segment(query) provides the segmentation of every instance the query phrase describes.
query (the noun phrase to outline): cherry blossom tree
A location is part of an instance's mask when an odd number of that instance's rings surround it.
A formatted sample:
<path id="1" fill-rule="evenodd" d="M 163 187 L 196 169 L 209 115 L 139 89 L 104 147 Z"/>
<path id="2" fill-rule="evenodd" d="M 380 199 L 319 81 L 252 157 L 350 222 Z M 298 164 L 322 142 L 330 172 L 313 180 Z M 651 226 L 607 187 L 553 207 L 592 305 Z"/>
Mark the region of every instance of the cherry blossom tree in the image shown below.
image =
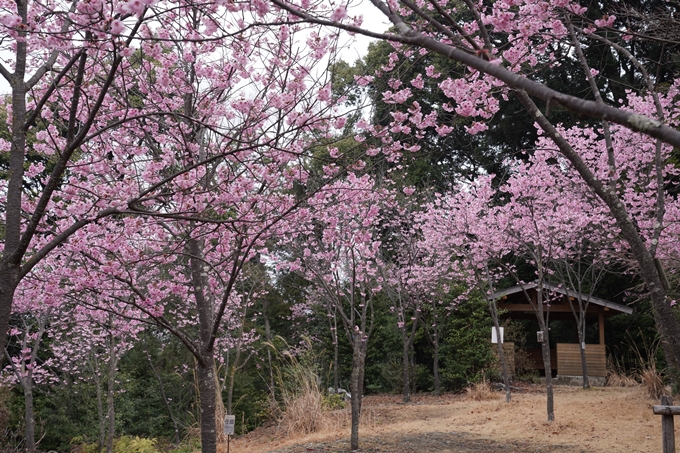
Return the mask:
<path id="1" fill-rule="evenodd" d="M 525 162 L 518 163 L 509 184 L 519 180 L 524 180 L 523 193 L 531 192 L 538 198 L 546 198 L 547 203 L 542 203 L 538 215 L 543 219 L 559 226 L 559 230 L 552 229 L 555 249 L 555 257 L 549 264 L 550 279 L 559 282 L 566 292 L 576 322 L 581 354 L 583 381 L 584 388 L 589 388 L 585 350 L 585 327 L 587 307 L 599 282 L 603 276 L 608 263 L 616 259 L 612 251 L 623 248 L 618 238 L 616 226 L 608 216 L 602 203 L 585 186 L 580 178 L 565 165 L 551 165 L 549 161 L 563 159 L 551 150 L 539 150 Z M 553 181 L 550 185 L 542 184 L 542 180 Z M 577 300 L 575 305 L 571 299 Z"/>
<path id="2" fill-rule="evenodd" d="M 496 331 L 497 339 L 501 337 L 497 305 L 495 300 L 489 296 L 494 293 L 495 284 L 507 273 L 497 266 L 513 249 L 507 236 L 503 234 L 503 229 L 494 200 L 496 193 L 490 177 L 482 177 L 472 184 L 457 187 L 449 194 L 437 195 L 433 201 L 427 204 L 417 219 L 424 234 L 420 247 L 433 257 L 436 267 L 451 281 L 461 282 L 464 288 L 461 294 L 454 300 L 453 304 L 465 299 L 471 291 L 478 290 L 485 296 Z M 509 375 L 502 344 L 498 341 L 498 350 L 506 393 L 506 402 L 511 400 Z"/>
<path id="3" fill-rule="evenodd" d="M 333 48 L 334 36 L 299 24 L 285 24 L 288 15 L 272 10 L 265 3 L 247 4 L 184 2 L 176 5 L 165 2 L 109 0 L 83 3 L 63 2 L 24 2 L 4 5 L 0 16 L 4 37 L 1 47 L 9 56 L 0 67 L 0 73 L 12 90 L 7 118 L 8 138 L 1 143 L 7 178 L 0 183 L 2 221 L 4 225 L 0 269 L 0 348 L 4 346 L 15 291 L 21 280 L 45 257 L 83 227 L 115 214 L 171 215 L 172 207 L 157 195 L 189 190 L 191 178 L 206 172 L 200 168 L 229 154 L 237 162 L 239 154 L 264 145 L 280 162 L 300 152 L 301 147 L 279 148 L 274 132 L 285 116 L 289 134 L 294 128 L 300 136 L 309 133 L 308 126 L 322 111 L 311 104 L 327 104 L 331 89 L 321 76 L 312 82 L 313 66 Z M 209 155 L 200 155 L 198 135 L 207 133 L 231 138 Z M 310 45 L 304 50 L 293 44 L 302 28 Z M 162 141 L 172 136 L 188 145 L 174 150 Z M 303 108 L 300 93 L 312 93 Z M 279 27 L 267 27 L 272 23 L 283 24 Z M 205 111 L 213 115 L 208 122 Z M 33 181 L 28 189 L 26 179 Z"/>
<path id="4" fill-rule="evenodd" d="M 448 270 L 448 266 L 441 268 L 435 267 L 436 259 L 421 245 L 422 235 L 418 224 L 414 219 L 420 214 L 417 200 L 410 198 L 415 198 L 413 188 L 407 187 L 402 190 L 407 197 L 398 201 L 399 205 L 393 210 L 387 223 L 383 249 L 383 260 L 386 264 L 381 268 L 384 291 L 390 301 L 390 311 L 397 316 L 397 326 L 402 338 L 402 367 L 403 401 L 410 402 L 411 380 L 411 367 L 410 352 L 420 323 L 423 319 L 424 306 L 431 300 L 437 300 L 437 289 Z M 439 332 L 435 318 L 433 331 L 435 347 L 434 360 L 438 362 L 438 344 Z M 435 366 L 435 391 L 439 392 L 438 366 Z M 432 316 L 438 315 L 433 311 Z"/>
<path id="5" fill-rule="evenodd" d="M 44 348 L 43 341 L 49 324 L 53 322 L 52 315 L 55 308 L 50 297 L 36 288 L 43 286 L 34 284 L 24 289 L 13 312 L 13 321 L 10 333 L 9 349 L 5 347 L 4 354 L 8 363 L 4 370 L 6 383 L 18 383 L 23 391 L 24 401 L 25 447 L 26 451 L 31 452 L 36 451 L 36 440 L 35 431 L 36 425 L 34 413 L 34 386 L 42 384 L 52 384 L 57 380 L 51 369 L 51 359 L 45 360 L 40 353 Z M 15 354 L 10 353 L 10 350 L 17 350 Z"/>
<path id="6" fill-rule="evenodd" d="M 650 294 L 656 323 L 659 329 L 667 362 L 674 371 L 680 369 L 680 326 L 672 313 L 664 283 L 664 271 L 657 258 L 657 242 L 665 226 L 664 215 L 663 175 L 666 167 L 662 142 L 679 147 L 680 135 L 675 124 L 677 106 L 672 95 L 662 104 L 655 92 L 660 89 L 639 59 L 629 50 L 628 42 L 643 38 L 638 29 L 630 30 L 612 14 L 592 20 L 588 8 L 567 0 L 555 2 L 528 0 L 495 2 L 488 5 L 466 1 L 459 5 L 446 5 L 433 1 L 415 2 L 370 0 L 372 4 L 392 23 L 394 32 L 378 32 L 351 22 L 353 11 L 323 3 L 299 4 L 282 0 L 269 0 L 302 20 L 390 41 L 395 45 L 394 60 L 417 53 L 435 52 L 468 67 L 468 74 L 462 78 L 444 78 L 438 86 L 452 102 L 441 106 L 473 120 L 468 129 L 472 134 L 486 130 L 485 121 L 498 111 L 499 103 L 509 95 L 515 96 L 535 121 L 536 126 L 575 170 L 588 187 L 604 203 L 631 251 L 641 276 Z M 653 211 L 655 228 L 650 236 L 642 235 L 632 209 L 617 186 L 628 183 L 619 167 L 626 164 L 614 158 L 614 148 L 604 150 L 609 159 L 609 170 L 604 173 L 592 165 L 580 142 L 566 138 L 550 119 L 550 108 L 564 108 L 578 114 L 601 121 L 602 134 L 630 136 L 631 131 L 659 141 L 643 154 L 653 166 L 657 190 Z M 540 78 L 541 71 L 560 65 L 559 58 L 574 58 L 583 63 L 582 50 L 593 45 L 603 45 L 620 61 L 624 61 L 638 83 L 639 92 L 630 94 L 626 99 L 611 96 L 610 85 L 597 79 L 599 70 L 582 63 L 583 77 L 591 79 L 592 100 L 549 88 Z M 412 104 L 411 110 L 395 119 L 390 128 L 376 129 L 366 125 L 370 133 L 384 140 L 383 152 L 391 154 L 402 144 L 390 142 L 388 134 L 396 128 L 403 132 L 424 120 L 409 88 L 399 87 L 382 93 L 391 102 Z M 442 77 L 433 67 L 423 77 Z M 436 119 L 429 118 L 431 127 L 450 127 L 437 124 Z M 535 101 L 543 101 L 546 107 L 542 111 Z M 606 130 L 614 124 L 619 126 L 609 134 Z M 361 80 L 370 84 L 371 74 Z"/>
<path id="7" fill-rule="evenodd" d="M 90 383 L 95 386 L 97 410 L 99 421 L 98 451 L 113 452 L 116 418 L 115 395 L 126 389 L 117 379 L 118 364 L 123 355 L 133 347 L 144 327 L 143 323 L 130 318 L 140 315 L 129 309 L 122 316 L 88 307 L 92 306 L 97 307 L 102 301 L 91 301 L 76 305 L 68 312 L 69 320 L 51 331 L 53 339 L 52 351 L 58 359 L 57 369 L 81 383 Z M 82 297 L 92 297 L 94 294 L 81 294 L 68 297 L 74 301 Z"/>
<path id="8" fill-rule="evenodd" d="M 340 320 L 352 349 L 351 404 L 351 450 L 359 449 L 359 425 L 361 413 L 364 379 L 365 360 L 368 343 L 373 330 L 373 306 L 376 295 L 382 290 L 383 280 L 380 270 L 384 265 L 381 255 L 380 226 L 383 219 L 381 211 L 390 206 L 391 198 L 387 190 L 375 187 L 375 181 L 367 175 L 360 177 L 350 172 L 346 178 L 324 188 L 309 200 L 309 208 L 301 213 L 301 226 L 289 234 L 288 243 L 297 251 L 286 266 L 303 274 L 315 288 L 313 293 L 331 316 L 337 316 Z"/>
<path id="9" fill-rule="evenodd" d="M 100 428 L 99 450 L 105 447 L 108 452 L 113 450 L 115 412 L 114 397 L 118 385 L 115 380 L 118 360 L 132 345 L 141 330 L 140 323 L 116 318 L 112 314 L 85 307 L 98 305 L 90 301 L 79 305 L 72 302 L 83 296 L 72 293 L 65 279 L 57 279 L 55 284 L 53 269 L 65 265 L 59 261 L 68 261 L 64 255 L 55 253 L 36 268 L 39 272 L 28 276 L 19 287 L 17 302 L 13 308 L 9 347 L 5 352 L 9 362 L 2 371 L 11 374 L 23 390 L 25 406 L 25 442 L 27 451 L 36 451 L 36 423 L 33 413 L 33 395 L 34 385 L 58 385 L 67 375 L 81 382 L 92 382 L 96 389 Z"/>
<path id="10" fill-rule="evenodd" d="M 0 68 L 14 90 L 8 124 L 13 139 L 2 144 L 9 151 L 8 180 L 0 182 L 0 192 L 8 195 L 3 208 L 5 231 L 0 268 L 0 346 L 3 341 L 17 285 L 56 248 L 65 248 L 75 257 L 68 267 L 53 271 L 53 278 L 67 280 L 71 292 L 108 293 L 109 298 L 81 298 L 93 308 L 119 315 L 130 305 L 139 310 L 136 320 L 154 323 L 176 335 L 197 359 L 201 399 L 202 447 L 205 452 L 215 452 L 215 347 L 225 320 L 241 318 L 238 291 L 241 271 L 301 201 L 295 197 L 295 188 L 307 184 L 311 141 L 341 131 L 345 122 L 332 103 L 329 75 L 318 69 L 328 64 L 329 52 L 337 50 L 335 34 L 289 21 L 286 13 L 258 4 L 133 2 L 97 2 L 93 4 L 18 5 L 20 10 L 7 12 L 2 21 L 16 52 L 13 68 Z M 27 146 L 43 159 L 23 171 Z M 34 178 L 39 191 L 28 194 L 22 188 L 24 178 Z M 33 131 L 35 138 L 27 142 L 27 131 Z M 306 46 L 297 44 L 302 33 Z"/>

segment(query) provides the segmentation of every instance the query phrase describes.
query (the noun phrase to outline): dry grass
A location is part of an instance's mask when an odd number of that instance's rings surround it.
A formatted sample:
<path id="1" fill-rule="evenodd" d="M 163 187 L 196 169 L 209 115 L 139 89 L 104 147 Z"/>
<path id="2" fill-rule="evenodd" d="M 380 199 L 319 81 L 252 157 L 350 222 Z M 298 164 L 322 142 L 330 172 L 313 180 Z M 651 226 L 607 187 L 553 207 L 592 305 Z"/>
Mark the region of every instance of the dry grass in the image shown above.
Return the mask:
<path id="1" fill-rule="evenodd" d="M 279 355 L 282 364 L 277 370 L 277 388 L 276 393 L 279 398 L 275 401 L 270 399 L 269 405 L 272 413 L 277 419 L 279 429 L 284 432 L 286 436 L 302 436 L 329 429 L 333 424 L 323 408 L 323 394 L 319 384 L 320 381 L 316 372 L 316 365 L 310 349 L 299 357 L 285 351 Z"/>
<path id="2" fill-rule="evenodd" d="M 650 341 L 644 340 L 642 347 L 631 339 L 630 343 L 635 354 L 637 356 L 638 366 L 637 378 L 646 390 L 650 398 L 658 400 L 662 394 L 666 393 L 662 375 L 656 365 L 656 359 L 660 346 L 660 339 L 658 337 Z"/>
<path id="3" fill-rule="evenodd" d="M 495 392 L 492 387 L 489 381 L 488 382 L 486 379 L 481 382 L 469 386 L 465 389 L 467 398 L 476 401 L 480 401 L 491 400 L 500 398 L 499 393 Z"/>
<path id="4" fill-rule="evenodd" d="M 640 381 L 645 389 L 650 398 L 658 400 L 662 394 L 666 393 L 662 377 L 655 366 L 648 366 L 640 371 L 638 374 Z"/>
<path id="5" fill-rule="evenodd" d="M 325 430 L 330 427 L 330 423 L 322 407 L 322 396 L 321 392 L 311 390 L 298 395 L 292 395 L 285 397 L 285 410 L 279 420 L 279 426 L 288 436 L 293 435 L 307 435 L 319 431 Z"/>
<path id="6" fill-rule="evenodd" d="M 625 367 L 613 359 L 613 356 L 609 355 L 607 358 L 607 363 L 606 386 L 611 387 L 636 387 L 640 385 L 637 379 L 626 372 Z"/>
<path id="7" fill-rule="evenodd" d="M 477 401 L 458 395 L 445 395 L 441 397 L 414 395 L 412 404 L 402 404 L 398 396 L 366 397 L 360 437 L 381 436 L 388 438 L 407 433 L 415 439 L 421 438 L 429 433 L 456 432 L 466 433 L 480 439 L 491 439 L 502 444 L 517 441 L 536 443 L 544 452 L 546 445 L 571 445 L 575 451 L 601 452 L 624 451 L 655 453 L 661 451 L 661 422 L 658 416 L 653 415 L 651 406 L 659 402 L 649 398 L 641 387 L 631 388 L 610 387 L 585 390 L 575 387 L 555 386 L 555 423 L 546 423 L 545 395 L 541 386 L 534 386 L 531 391 L 513 394 L 512 403 L 506 403 L 500 399 Z M 257 430 L 232 442 L 233 451 L 241 453 L 259 453 L 279 449 L 286 446 L 349 438 L 349 409 L 332 412 L 336 424 L 322 431 L 303 436 L 282 437 L 274 428 Z M 399 448 L 385 451 L 400 452 Z M 680 436 L 680 428 L 675 435 Z"/>
<path id="8" fill-rule="evenodd" d="M 637 387 L 641 384 L 633 377 L 627 374 L 611 370 L 607 370 L 606 385 L 609 387 Z"/>

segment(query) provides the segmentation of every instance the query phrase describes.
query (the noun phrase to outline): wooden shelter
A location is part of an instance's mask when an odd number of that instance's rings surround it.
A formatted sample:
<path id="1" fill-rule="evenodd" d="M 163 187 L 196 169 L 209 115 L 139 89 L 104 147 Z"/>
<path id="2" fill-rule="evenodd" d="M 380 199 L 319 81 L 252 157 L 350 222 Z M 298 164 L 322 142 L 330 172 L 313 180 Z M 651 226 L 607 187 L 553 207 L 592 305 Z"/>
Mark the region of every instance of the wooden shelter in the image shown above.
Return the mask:
<path id="1" fill-rule="evenodd" d="M 553 285 L 544 283 L 543 288 L 544 313 L 546 313 L 549 325 L 555 321 L 567 321 L 576 331 L 576 323 L 572 308 L 578 313 L 578 297 L 588 302 L 586 313 L 586 325 L 592 327 L 597 324 L 598 339 L 585 345 L 587 367 L 589 377 L 600 377 L 603 383 L 606 372 L 606 360 L 604 318 L 621 313 L 632 314 L 634 310 L 629 307 Z M 537 283 L 533 282 L 499 291 L 489 296 L 497 301 L 498 309 L 506 313 L 501 316 L 515 320 L 526 319 L 530 321 L 537 319 L 534 309 L 537 299 Z M 551 374 L 556 377 L 578 377 L 582 375 L 580 349 L 579 341 L 556 343 L 551 342 Z M 528 347 L 526 351 L 535 369 L 542 373 L 546 373 L 541 354 L 540 344 L 539 347 Z M 529 335 L 536 335 L 536 332 L 528 332 Z M 527 301 L 527 294 L 532 302 Z"/>

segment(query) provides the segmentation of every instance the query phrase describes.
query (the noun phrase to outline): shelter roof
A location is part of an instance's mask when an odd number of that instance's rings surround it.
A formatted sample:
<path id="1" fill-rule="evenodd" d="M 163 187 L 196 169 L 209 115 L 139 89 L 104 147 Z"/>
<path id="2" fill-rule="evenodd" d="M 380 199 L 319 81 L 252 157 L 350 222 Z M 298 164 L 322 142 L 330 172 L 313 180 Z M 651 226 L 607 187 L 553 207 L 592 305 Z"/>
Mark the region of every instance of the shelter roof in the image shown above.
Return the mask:
<path id="1" fill-rule="evenodd" d="M 544 288 L 552 293 L 556 293 L 571 297 L 579 297 L 583 300 L 593 304 L 621 312 L 621 313 L 632 314 L 633 312 L 633 308 L 606 300 L 578 292 L 567 288 L 546 283 L 542 283 Z M 489 296 L 492 299 L 499 299 L 505 296 L 521 292 L 523 290 L 535 290 L 538 286 L 537 282 L 530 282 L 495 292 Z"/>

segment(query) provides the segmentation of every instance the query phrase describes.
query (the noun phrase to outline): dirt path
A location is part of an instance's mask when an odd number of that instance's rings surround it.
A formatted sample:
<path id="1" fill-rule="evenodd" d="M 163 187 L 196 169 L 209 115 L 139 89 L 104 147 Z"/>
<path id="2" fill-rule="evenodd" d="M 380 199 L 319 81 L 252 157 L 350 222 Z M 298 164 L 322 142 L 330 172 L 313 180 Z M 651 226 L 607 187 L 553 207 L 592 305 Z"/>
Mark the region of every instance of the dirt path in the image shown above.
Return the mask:
<path id="1" fill-rule="evenodd" d="M 575 453 L 596 452 L 629 452 L 656 453 L 661 451 L 661 418 L 652 414 L 651 406 L 656 403 L 648 398 L 640 388 L 612 388 L 584 390 L 572 387 L 556 387 L 555 423 L 546 423 L 545 398 L 540 387 L 532 387 L 514 395 L 512 403 L 506 404 L 499 393 L 498 398 L 484 401 L 474 401 L 459 395 L 446 395 L 438 398 L 427 395 L 417 395 L 410 404 L 399 403 L 399 395 L 385 395 L 365 398 L 360 439 L 361 452 L 425 453 L 510 452 L 524 453 L 553 452 Z M 343 453 L 349 451 L 349 411 L 343 410 L 330 413 L 328 428 L 323 431 L 306 436 L 287 436 L 273 427 L 257 430 L 232 442 L 231 453 Z"/>

